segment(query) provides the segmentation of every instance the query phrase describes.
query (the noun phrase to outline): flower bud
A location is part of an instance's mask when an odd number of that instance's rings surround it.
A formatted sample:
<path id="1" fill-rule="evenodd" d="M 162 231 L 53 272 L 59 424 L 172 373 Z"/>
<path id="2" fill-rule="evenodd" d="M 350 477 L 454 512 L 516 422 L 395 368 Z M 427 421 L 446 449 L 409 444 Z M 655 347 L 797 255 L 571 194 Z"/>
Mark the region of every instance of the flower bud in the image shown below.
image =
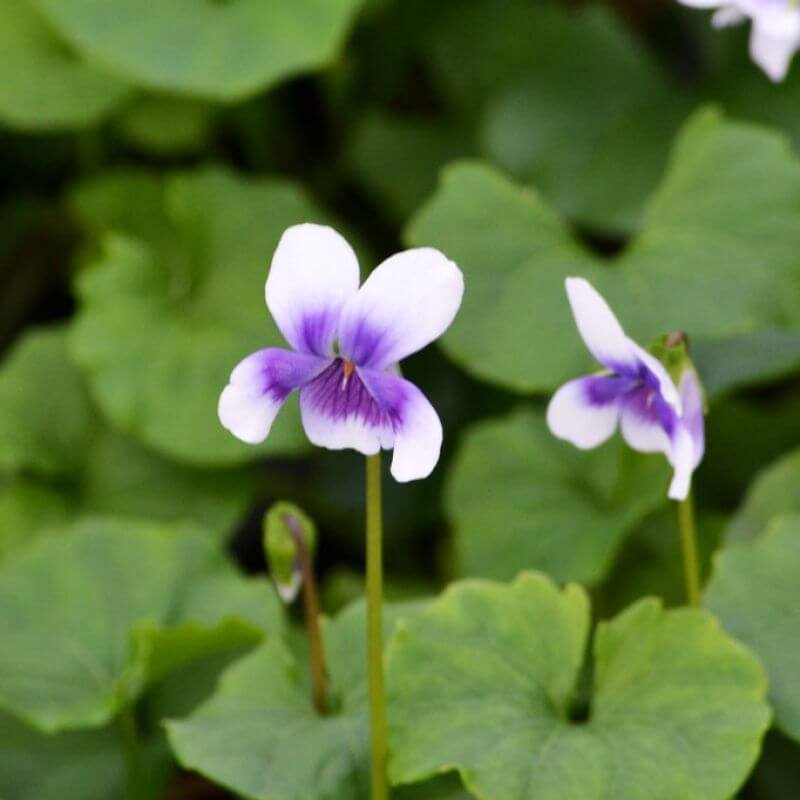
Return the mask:
<path id="1" fill-rule="evenodd" d="M 282 600 L 287 604 L 293 602 L 301 588 L 303 579 L 302 558 L 312 560 L 316 542 L 316 529 L 312 520 L 294 504 L 284 501 L 279 501 L 269 508 L 263 519 L 263 544 L 270 573 Z"/>

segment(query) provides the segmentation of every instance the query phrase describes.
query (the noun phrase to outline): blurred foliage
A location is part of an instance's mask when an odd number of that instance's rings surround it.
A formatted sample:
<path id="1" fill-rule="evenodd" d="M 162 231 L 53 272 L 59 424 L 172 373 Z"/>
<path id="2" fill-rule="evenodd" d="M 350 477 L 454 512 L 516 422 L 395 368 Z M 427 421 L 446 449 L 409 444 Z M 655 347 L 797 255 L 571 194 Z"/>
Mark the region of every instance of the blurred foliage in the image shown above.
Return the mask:
<path id="1" fill-rule="evenodd" d="M 764 661 L 779 733 L 772 732 L 742 798 L 782 800 L 800 793 L 796 687 L 798 656 L 796 522 L 800 481 L 800 67 L 775 86 L 748 60 L 746 29 L 712 30 L 707 16 L 668 0 L 293 0 L 106 0 L 0 0 L 0 656 L 0 800 L 121 799 L 132 774 L 119 720 L 128 715 L 138 724 L 141 798 L 227 797 L 225 790 L 178 771 L 161 723 L 165 721 L 180 760 L 247 797 L 289 800 L 263 788 L 265 753 L 296 753 L 298 742 L 258 713 L 286 689 L 284 711 L 308 732 L 306 757 L 332 763 L 334 797 L 361 800 L 365 741 L 359 598 L 363 585 L 363 462 L 353 453 L 311 452 L 290 401 L 264 447 L 246 447 L 218 426 L 216 400 L 233 365 L 247 353 L 282 341 L 263 303 L 263 284 L 277 239 L 287 225 L 312 219 L 337 225 L 356 243 L 363 273 L 401 246 L 440 246 L 466 275 L 465 305 L 443 342 L 402 365 L 437 407 L 445 426 L 444 457 L 429 481 L 385 488 L 387 594 L 394 600 L 433 595 L 454 577 L 510 579 L 525 568 L 590 585 L 600 627 L 592 645 L 599 666 L 636 655 L 630 635 L 675 626 L 674 660 L 690 659 L 702 623 L 637 599 L 652 593 L 672 607 L 684 600 L 678 547 L 663 458 L 629 453 L 618 440 L 587 454 L 550 438 L 542 418 L 543 399 L 560 382 L 593 368 L 571 320 L 563 291 L 563 276 L 581 273 L 603 290 L 629 333 L 644 342 L 682 327 L 710 399 L 707 454 L 695 481 L 707 607 Z M 264 575 L 247 580 L 234 568 L 263 573 L 262 512 L 278 498 L 299 504 L 317 523 L 321 598 L 334 618 L 326 627 L 341 714 L 322 723 L 308 705 L 301 633 L 287 627 Z M 724 780 L 708 756 L 707 796 L 734 792 L 754 757 L 751 739 L 731 745 Z M 460 800 L 469 796 L 455 773 L 396 790 L 406 800 Z M 414 691 L 430 706 L 425 680 L 441 675 L 413 654 L 441 611 L 408 622 L 412 650 L 392 653 L 421 667 Z M 419 740 L 395 767 L 404 779 L 453 765 Z M 530 610 L 555 637 L 566 630 L 543 588 Z M 516 628 L 501 645 L 513 661 L 529 643 Z M 680 719 L 685 707 L 665 688 L 663 717 Z M 647 787 L 660 784 L 664 743 L 654 732 L 659 754 Z M 730 639 L 713 630 L 716 654 L 730 651 Z M 466 652 L 453 669 L 484 664 Z M 718 746 L 711 733 L 696 746 Z"/>

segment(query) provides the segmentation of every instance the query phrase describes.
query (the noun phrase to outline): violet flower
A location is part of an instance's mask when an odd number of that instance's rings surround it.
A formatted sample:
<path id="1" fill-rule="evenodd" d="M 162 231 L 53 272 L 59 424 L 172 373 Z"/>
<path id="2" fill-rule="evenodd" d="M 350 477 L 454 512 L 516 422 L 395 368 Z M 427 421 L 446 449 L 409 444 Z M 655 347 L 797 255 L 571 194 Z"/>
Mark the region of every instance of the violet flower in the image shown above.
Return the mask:
<path id="1" fill-rule="evenodd" d="M 751 57 L 774 82 L 785 79 L 793 55 L 800 47 L 800 4 L 795 0 L 679 0 L 685 5 L 701 8 L 718 8 L 711 21 L 717 28 L 741 23 L 749 18 L 752 22 L 749 48 Z"/>
<path id="2" fill-rule="evenodd" d="M 464 279 L 458 267 L 435 248 L 418 248 L 398 253 L 380 264 L 359 289 L 359 266 L 355 253 L 343 237 L 330 227 L 303 223 L 286 229 L 277 247 L 266 284 L 266 303 L 279 329 L 293 349 L 267 348 L 251 354 L 236 366 L 220 398 L 218 410 L 221 423 L 243 442 L 254 443 L 264 441 L 283 403 L 294 390 L 299 390 L 301 420 L 311 443 L 334 450 L 349 448 L 370 456 L 382 449 L 394 449 L 391 472 L 398 482 L 427 477 L 438 461 L 442 440 L 442 426 L 436 411 L 418 387 L 398 375 L 398 362 L 435 340 L 449 327 L 461 303 Z"/>
<path id="3" fill-rule="evenodd" d="M 704 429 L 702 392 L 693 369 L 687 368 L 682 372 L 679 390 L 661 362 L 626 336 L 618 321 L 604 300 L 586 280 L 579 278 L 567 278 L 566 287 L 575 320 L 582 338 L 590 351 L 607 372 L 575 379 L 562 386 L 553 397 L 547 410 L 547 421 L 552 433 L 582 449 L 591 449 L 606 441 L 615 431 L 619 422 L 623 437 L 629 446 L 640 452 L 663 452 L 673 467 L 674 476 L 669 489 L 669 498 L 683 500 L 688 497 L 692 474 L 702 458 L 704 450 Z"/>

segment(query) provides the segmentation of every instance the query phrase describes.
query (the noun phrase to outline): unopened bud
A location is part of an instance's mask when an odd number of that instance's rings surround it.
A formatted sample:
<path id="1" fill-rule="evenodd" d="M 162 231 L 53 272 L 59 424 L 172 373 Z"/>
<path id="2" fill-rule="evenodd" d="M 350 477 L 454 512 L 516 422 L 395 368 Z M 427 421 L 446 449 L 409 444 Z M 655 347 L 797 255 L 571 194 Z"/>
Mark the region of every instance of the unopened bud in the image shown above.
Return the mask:
<path id="1" fill-rule="evenodd" d="M 269 570 L 281 599 L 287 604 L 294 601 L 302 585 L 303 579 L 302 558 L 312 559 L 316 543 L 316 530 L 313 521 L 296 506 L 290 502 L 281 501 L 274 504 L 265 514 L 263 522 L 263 543 Z"/>

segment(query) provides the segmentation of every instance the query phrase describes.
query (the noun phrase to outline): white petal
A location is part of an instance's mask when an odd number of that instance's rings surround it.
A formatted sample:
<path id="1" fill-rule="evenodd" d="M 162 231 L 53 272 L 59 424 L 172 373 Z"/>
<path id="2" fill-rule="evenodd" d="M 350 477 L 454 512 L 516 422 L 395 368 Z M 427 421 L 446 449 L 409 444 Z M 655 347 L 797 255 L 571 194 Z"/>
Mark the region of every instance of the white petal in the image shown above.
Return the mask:
<path id="1" fill-rule="evenodd" d="M 682 420 L 692 439 L 694 459 L 694 468 L 697 468 L 703 457 L 705 448 L 704 415 L 704 402 L 699 382 L 693 370 L 687 368 L 681 377 L 680 387 L 683 409 Z"/>
<path id="2" fill-rule="evenodd" d="M 635 369 L 637 361 L 635 350 L 631 341 L 625 334 L 620 324 L 608 305 L 598 292 L 584 278 L 566 278 L 566 288 L 574 317 L 581 336 L 587 347 L 598 362 L 615 372 Z"/>
<path id="3" fill-rule="evenodd" d="M 600 376 L 589 376 L 570 381 L 561 387 L 552 398 L 547 408 L 547 423 L 552 433 L 557 437 L 570 442 L 580 449 L 591 449 L 606 441 L 615 431 L 619 414 L 619 396 L 604 403 L 593 402 L 591 390 L 592 382 L 613 379 Z"/>
<path id="4" fill-rule="evenodd" d="M 659 406 L 659 394 L 653 388 L 643 387 L 626 396 L 621 404 L 620 425 L 623 437 L 628 445 L 635 450 L 646 453 L 659 452 L 669 455 L 672 445 L 662 422 L 662 413 L 669 414 L 672 426 L 677 425 L 677 416 L 674 411 Z"/>
<path id="5" fill-rule="evenodd" d="M 398 362 L 435 340 L 449 327 L 461 303 L 464 287 L 463 276 L 457 265 L 433 248 L 417 248 L 393 255 L 375 269 L 355 296 L 350 299 L 343 310 L 339 330 L 340 349 L 343 355 L 358 365 L 380 370 Z"/>
<path id="6" fill-rule="evenodd" d="M 670 458 L 674 471 L 673 479 L 668 490 L 668 495 L 671 499 L 682 501 L 688 497 L 695 460 L 694 449 L 691 436 L 683 424 L 679 424 L 674 434 Z"/>
<path id="7" fill-rule="evenodd" d="M 715 28 L 719 29 L 737 25 L 743 22 L 747 19 L 746 15 L 738 8 L 734 6 L 722 6 L 712 17 L 712 24 Z"/>
<path id="8" fill-rule="evenodd" d="M 679 0 L 684 5 L 699 8 L 711 8 L 719 6 L 725 3 L 727 0 Z"/>
<path id="9" fill-rule="evenodd" d="M 284 232 L 273 258 L 265 289 L 266 303 L 284 337 L 297 351 L 330 357 L 333 353 L 333 347 L 342 308 L 348 299 L 355 295 L 359 284 L 359 267 L 355 254 L 345 239 L 331 227 L 307 223 L 290 227 Z"/>
<path id="10" fill-rule="evenodd" d="M 798 47 L 798 41 L 796 36 L 790 34 L 774 33 L 760 24 L 758 19 L 754 19 L 749 46 L 751 56 L 754 62 L 760 66 L 770 79 L 776 82 L 781 81 L 785 78 L 792 58 Z"/>
<path id="11" fill-rule="evenodd" d="M 389 448 L 395 443 L 391 418 L 377 403 L 364 385 L 357 370 L 345 379 L 341 360 L 337 359 L 331 366 L 303 388 L 300 393 L 301 418 L 306 433 L 313 444 L 332 450 L 353 449 L 365 455 L 373 455 L 383 448 Z"/>
<path id="12" fill-rule="evenodd" d="M 275 418 L 289 394 L 324 370 L 329 361 L 316 357 L 270 347 L 252 354 L 237 365 L 220 397 L 218 405 L 218 414 L 221 424 L 242 441 L 251 444 L 259 443 L 267 437 Z"/>
<path id="13" fill-rule="evenodd" d="M 439 459 L 443 437 L 441 422 L 434 408 L 422 392 L 412 383 L 402 378 L 390 374 L 367 369 L 358 369 L 365 385 L 381 407 L 392 417 L 394 429 L 394 450 L 391 473 L 399 483 L 425 478 L 433 471 Z"/>

